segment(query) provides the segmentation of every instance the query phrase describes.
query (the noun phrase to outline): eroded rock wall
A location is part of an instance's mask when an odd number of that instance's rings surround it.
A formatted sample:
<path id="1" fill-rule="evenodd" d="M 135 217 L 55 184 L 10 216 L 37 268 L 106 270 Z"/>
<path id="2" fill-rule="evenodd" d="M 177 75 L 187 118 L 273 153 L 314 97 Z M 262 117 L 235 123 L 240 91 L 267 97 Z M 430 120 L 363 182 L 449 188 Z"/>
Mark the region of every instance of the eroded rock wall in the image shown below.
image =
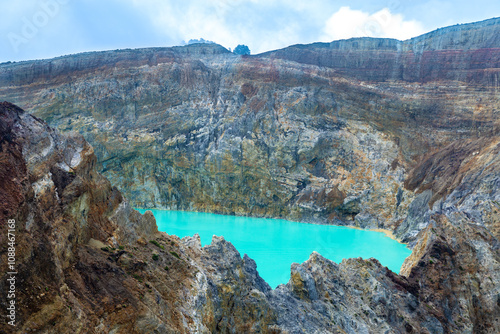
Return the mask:
<path id="1" fill-rule="evenodd" d="M 183 49 L 127 51 L 80 55 L 81 63 L 89 64 L 105 62 L 105 66 L 76 71 L 68 64 L 69 72 L 55 70 L 44 76 L 32 75 L 29 80 L 0 88 L 1 93 L 63 131 L 79 131 L 93 145 L 100 169 L 125 195 L 133 206 L 217 212 L 231 214 L 286 218 L 294 220 L 387 228 L 394 230 L 406 219 L 409 205 L 417 195 L 404 186 L 405 177 L 422 156 L 453 141 L 496 136 L 498 131 L 498 113 L 499 97 L 496 86 L 476 84 L 444 79 L 423 84 L 398 81 L 378 82 L 363 82 L 332 69 L 266 57 L 237 57 L 231 54 L 202 51 L 205 46 L 198 46 L 199 51 L 190 53 Z M 30 64 L 9 64 L 2 73 L 20 73 Z M 61 67 L 74 59 L 67 57 L 44 62 L 46 67 L 55 62 Z M 116 52 L 115 64 L 108 65 Z M 145 62 L 155 56 L 156 62 Z"/>
<path id="2" fill-rule="evenodd" d="M 131 209 L 116 189 L 97 172 L 92 148 L 79 136 L 63 136 L 43 122 L 8 102 L 0 105 L 1 132 L 0 175 L 2 180 L 1 229 L 6 229 L 6 219 L 16 219 L 16 301 L 18 305 L 15 329 L 2 322 L 0 328 L 3 332 L 68 333 L 220 333 L 368 333 L 381 331 L 399 333 L 496 333 L 500 327 L 498 316 L 500 312 L 500 257 L 498 240 L 489 229 L 497 228 L 498 220 L 482 226 L 471 217 L 458 210 L 432 215 L 428 225 L 419 233 L 415 249 L 403 266 L 400 276 L 383 267 L 375 260 L 349 259 L 337 264 L 314 252 L 304 264 L 292 264 L 290 281 L 274 290 L 259 277 L 255 262 L 246 255 L 242 257 L 232 245 L 220 237 L 214 237 L 210 245 L 202 247 L 198 235 L 182 239 L 157 232 L 154 219 L 148 212 L 143 216 Z M 451 176 L 440 168 L 440 155 L 476 147 L 476 142 L 450 146 L 445 152 L 431 155 L 415 173 L 420 185 L 428 190 L 434 187 L 428 173 L 433 172 L 438 179 L 449 180 Z M 476 175 L 478 161 L 487 162 L 483 178 L 471 179 L 487 181 L 495 172 L 496 145 L 493 141 L 464 162 L 469 162 L 466 176 L 460 177 L 460 166 L 453 174 L 465 181 Z M 0 291 L 6 291 L 7 242 L 2 234 Z M 475 182 L 470 188 L 471 196 L 485 196 L 484 182 Z M 2 308 L 6 308 L 6 300 L 1 299 Z M 459 189 L 459 183 L 449 196 Z"/>
<path id="3" fill-rule="evenodd" d="M 42 121 L 7 103 L 0 104 L 1 133 L 0 175 L 2 179 L 1 228 L 6 229 L 6 219 L 16 219 L 17 316 L 15 329 L 2 322 L 0 328 L 3 332 L 68 333 L 211 333 L 215 332 L 246 333 L 365 333 L 385 331 L 397 333 L 495 333 L 499 330 L 500 298 L 500 245 L 488 228 L 498 225 L 498 221 L 482 226 L 463 213 L 433 214 L 429 223 L 419 235 L 414 251 L 403 266 L 402 275 L 398 275 L 383 267 L 375 260 L 349 259 L 337 264 L 314 252 L 304 264 L 292 264 L 290 282 L 273 290 L 259 277 L 255 262 L 246 255 L 242 257 L 232 245 L 220 237 L 214 237 L 210 245 L 202 247 L 198 235 L 182 239 L 157 232 L 154 218 L 148 213 L 143 216 L 132 210 L 114 187 L 97 172 L 92 148 L 79 136 L 62 136 Z M 0 291 L 6 291 L 7 253 L 5 234 L 1 236 Z M 493 153 L 491 145 L 480 151 L 482 161 Z M 471 194 L 484 194 L 484 187 L 471 187 Z M 432 154 L 429 165 L 436 166 L 440 162 Z M 425 170 L 416 174 L 426 178 Z M 450 175 L 436 173 L 440 179 Z M 4 310 L 7 302 L 2 298 L 1 303 Z"/>
<path id="4" fill-rule="evenodd" d="M 50 60 L 0 65 L 0 95 L 25 107 L 34 117 L 9 103 L 0 105 L 1 223 L 17 219 L 20 303 L 18 332 L 75 333 L 190 333 L 194 332 L 331 333 L 393 332 L 426 333 L 496 333 L 499 329 L 499 162 L 499 50 L 497 20 L 447 28 L 407 41 L 362 39 L 290 48 L 255 57 L 236 57 L 217 45 L 89 53 Z M 303 221 L 389 228 L 415 248 L 399 276 L 382 267 L 376 260 L 349 259 L 337 265 L 314 253 L 304 264 L 293 264 L 290 283 L 273 290 L 259 277 L 254 262 L 221 238 L 202 248 L 197 237 L 180 239 L 157 232 L 153 216 L 137 214 L 129 205 L 285 218 Z M 76 134 L 61 135 L 37 117 L 65 132 L 80 132 L 92 145 Z M 0 271 L 5 273 L 6 248 L 2 248 Z M 2 276 L 0 286 L 4 292 L 6 281 Z"/>

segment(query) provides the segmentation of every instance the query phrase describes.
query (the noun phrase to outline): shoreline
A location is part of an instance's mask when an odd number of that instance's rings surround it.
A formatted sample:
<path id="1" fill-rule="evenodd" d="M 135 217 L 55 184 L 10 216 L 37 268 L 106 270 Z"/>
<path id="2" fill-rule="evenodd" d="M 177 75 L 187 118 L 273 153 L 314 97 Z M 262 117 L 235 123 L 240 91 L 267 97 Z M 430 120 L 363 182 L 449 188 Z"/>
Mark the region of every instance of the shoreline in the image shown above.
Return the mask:
<path id="1" fill-rule="evenodd" d="M 401 244 L 407 245 L 407 244 L 403 242 L 394 235 L 393 231 L 385 229 L 379 228 L 363 228 L 356 226 L 346 226 L 346 227 L 355 229 L 360 230 L 370 231 L 384 233 L 386 237 L 388 237 L 393 240 L 396 241 Z"/>
<path id="2" fill-rule="evenodd" d="M 408 246 L 409 245 L 403 242 L 394 235 L 393 231 L 387 229 L 379 228 L 362 228 L 358 226 L 350 225 L 325 224 L 312 222 L 296 221 L 289 220 L 285 218 L 269 217 L 258 217 L 243 215 L 231 215 L 218 213 L 199 211 L 174 210 L 169 209 L 153 208 L 145 208 L 133 207 L 134 210 L 146 210 L 173 211 L 193 213 L 206 213 L 210 214 L 228 216 L 245 217 L 249 218 L 270 219 L 282 220 L 290 222 L 318 225 L 332 226 L 349 228 L 354 229 L 365 231 L 370 231 L 383 233 L 387 237 L 401 244 Z"/>

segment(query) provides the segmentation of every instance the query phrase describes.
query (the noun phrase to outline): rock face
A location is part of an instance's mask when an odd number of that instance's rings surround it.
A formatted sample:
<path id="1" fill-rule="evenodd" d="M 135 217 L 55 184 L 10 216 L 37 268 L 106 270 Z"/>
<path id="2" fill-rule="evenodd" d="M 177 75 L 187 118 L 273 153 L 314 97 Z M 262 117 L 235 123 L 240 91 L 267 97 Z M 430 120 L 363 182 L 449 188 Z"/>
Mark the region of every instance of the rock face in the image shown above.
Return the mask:
<path id="1" fill-rule="evenodd" d="M 362 39 L 294 46 L 257 56 L 237 57 L 218 45 L 211 45 L 88 53 L 40 61 L 0 64 L 0 96 L 25 108 L 29 114 L 6 102 L 0 106 L 1 163 L 0 223 L 3 230 L 8 218 L 18 221 L 18 303 L 31 306 L 18 312 L 19 331 L 121 333 L 261 332 L 266 333 L 497 333 L 500 329 L 499 225 L 500 219 L 500 89 L 498 78 L 500 67 L 499 18 L 482 22 L 445 28 L 410 40 Z M 415 249 L 397 276 L 373 260 L 349 259 L 337 265 L 315 253 L 303 264 L 293 264 L 290 282 L 273 290 L 259 277 L 253 260 L 240 256 L 231 244 L 217 237 L 203 249 L 197 237 L 182 239 L 158 233 L 152 214 L 139 215 L 130 206 L 207 211 L 389 229 Z M 6 273 L 7 247 L 2 233 L 0 271 Z M 5 275 L 0 283 L 0 290 L 6 290 Z M 71 135 L 62 135 L 48 125 Z M 1 331 L 12 330 L 2 323 Z"/>
<path id="2" fill-rule="evenodd" d="M 489 86 L 498 86 L 500 62 L 500 17 L 472 24 L 458 25 L 441 29 L 404 41 L 391 39 L 369 38 L 356 38 L 328 43 L 315 43 L 311 45 L 295 45 L 281 50 L 265 53 L 268 57 L 291 60 L 301 63 L 327 67 L 334 69 L 338 73 L 366 81 L 379 81 L 392 80 L 427 83 L 433 81 L 453 80 L 473 84 L 479 84 Z"/>
<path id="3" fill-rule="evenodd" d="M 117 189 L 95 171 L 95 158 L 92 147 L 80 136 L 61 136 L 42 121 L 24 112 L 14 105 L 3 102 L 0 106 L 1 126 L 0 130 L 1 146 L 0 170 L 2 182 L 2 188 L 0 216 L 2 232 L 0 239 L 2 279 L 0 283 L 0 291 L 6 292 L 8 283 L 7 250 L 7 219 L 16 220 L 16 268 L 18 272 L 16 283 L 17 322 L 23 325 L 16 328 L 22 333 L 29 329 L 40 330 L 50 325 L 54 332 L 65 333 L 77 328 L 64 328 L 80 317 L 82 305 L 75 300 L 77 291 L 70 291 L 70 281 L 67 276 L 79 259 L 80 247 L 95 239 L 111 244 L 116 244 L 130 238 L 123 235 L 133 235 L 135 240 L 147 238 L 157 230 L 155 221 L 130 210 L 126 218 L 134 224 L 124 225 L 124 220 L 112 221 L 112 215 L 127 210 L 128 206 Z M 6 321 L 2 321 L 2 332 L 10 331 Z M 2 297 L 2 308 L 6 309 L 6 293 Z M 64 323 L 55 320 L 64 318 Z M 78 328 L 84 323 L 75 323 Z"/>
<path id="4" fill-rule="evenodd" d="M 91 148 L 79 135 L 63 136 L 42 121 L 9 103 L 1 103 L 0 108 L 0 175 L 2 186 L 0 227 L 5 231 L 8 218 L 16 220 L 16 300 L 17 304 L 16 329 L 4 322 L 0 323 L 0 332 L 5 333 L 319 333 L 496 333 L 500 327 L 500 244 L 486 226 L 479 226 L 472 217 L 457 211 L 432 215 L 430 223 L 420 234 L 413 253 L 404 264 L 401 276 L 389 271 L 376 260 L 348 259 L 337 265 L 314 252 L 304 264 L 292 264 L 290 281 L 274 290 L 258 275 L 255 262 L 246 255 L 242 258 L 235 248 L 221 237 L 214 237 L 210 245 L 201 248 L 199 235 L 182 239 L 157 232 L 154 218 L 148 213 L 143 216 L 132 210 L 115 188 L 95 170 L 95 157 Z M 7 291 L 7 244 L 3 232 L 0 238 L 0 291 Z M 433 169 L 421 167 L 414 176 L 421 186 L 430 189 L 427 173 Z M 430 156 L 422 166 L 439 166 L 441 152 Z M 475 155 L 481 160 L 488 160 L 490 145 Z M 485 193 L 479 182 L 470 192 L 480 195 Z M 471 143 L 446 149 L 445 152 L 468 148 Z M 4 295 L 1 300 L 2 309 L 7 308 Z M 450 177 L 444 172 L 435 179 Z M 475 175 L 475 168 L 469 168 L 469 175 Z M 459 190 L 458 184 L 451 193 Z"/>
<path id="5" fill-rule="evenodd" d="M 407 218 L 396 230 L 397 235 L 409 241 L 415 237 L 420 230 L 426 226 L 434 214 L 446 215 L 452 221 L 467 219 L 474 224 L 484 226 L 496 237 L 500 236 L 499 224 L 500 220 L 500 136 L 494 136 L 490 138 L 483 138 L 452 142 L 443 148 L 428 154 L 410 172 L 405 182 L 406 189 L 414 190 L 417 195 L 415 199 L 409 207 Z"/>
<path id="6" fill-rule="evenodd" d="M 424 156 L 454 142 L 495 138 L 499 130 L 499 91 L 500 51 L 498 18 L 483 22 L 446 28 L 404 42 L 385 39 L 360 39 L 292 47 L 257 56 L 239 58 L 218 45 L 193 45 L 185 47 L 97 52 L 45 60 L 0 65 L 0 94 L 61 130 L 80 132 L 94 147 L 99 170 L 117 186 L 133 206 L 217 212 L 231 214 L 286 218 L 295 220 L 397 230 L 408 239 L 415 239 L 405 226 L 415 225 L 407 212 L 416 213 L 419 202 L 424 207 L 426 193 L 405 187 L 405 179 Z"/>

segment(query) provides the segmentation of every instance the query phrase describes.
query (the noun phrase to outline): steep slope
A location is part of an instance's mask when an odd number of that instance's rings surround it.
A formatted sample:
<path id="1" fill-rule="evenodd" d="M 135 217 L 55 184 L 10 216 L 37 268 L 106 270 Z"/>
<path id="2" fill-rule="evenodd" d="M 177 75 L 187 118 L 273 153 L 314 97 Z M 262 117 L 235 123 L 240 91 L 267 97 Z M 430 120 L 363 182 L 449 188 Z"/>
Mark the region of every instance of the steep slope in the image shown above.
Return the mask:
<path id="1" fill-rule="evenodd" d="M 8 103 L 0 103 L 1 132 L 0 175 L 2 179 L 0 257 L 1 280 L 0 285 L 2 310 L 6 310 L 11 299 L 16 301 L 16 327 L 9 326 L 2 311 L 1 333 L 149 333 L 153 332 L 176 333 L 209 332 L 209 328 L 225 328 L 229 326 L 239 332 L 238 328 L 266 328 L 273 317 L 273 312 L 264 304 L 248 296 L 247 289 L 255 279 L 263 288 L 270 289 L 256 274 L 254 261 L 242 260 L 233 247 L 222 239 L 217 239 L 202 251 L 199 239 L 181 241 L 177 238 L 158 233 L 154 218 L 149 211 L 143 216 L 131 209 L 114 187 L 95 170 L 95 158 L 92 148 L 79 136 L 63 136 L 43 122 Z M 15 220 L 16 252 L 15 297 L 7 299 L 6 291 L 10 290 L 8 262 L 7 221 Z M 224 289 L 232 273 L 224 274 L 224 282 L 213 283 L 228 261 L 238 276 L 233 277 L 230 290 Z M 229 313 L 229 304 L 246 308 L 263 309 L 262 316 Z M 219 316 L 230 317 L 231 324 L 218 324 Z M 253 271 L 253 276 L 241 277 L 247 267 Z"/>
<path id="2" fill-rule="evenodd" d="M 42 61 L 0 65 L 0 94 L 63 131 L 79 131 L 93 145 L 100 169 L 125 195 L 133 206 L 194 210 L 273 217 L 283 217 L 295 220 L 397 229 L 407 218 L 408 208 L 418 194 L 404 186 L 405 178 L 423 155 L 457 141 L 497 137 L 499 127 L 499 107 L 498 83 L 494 77 L 498 73 L 499 46 L 495 38 L 482 38 L 498 28 L 498 19 L 487 22 L 448 28 L 422 36 L 403 45 L 421 45 L 432 61 L 432 75 L 427 80 L 421 76 L 425 58 L 417 58 L 414 65 L 403 67 L 414 79 L 373 75 L 360 57 L 358 62 L 354 52 L 370 61 L 376 70 L 398 65 L 394 58 L 376 57 L 369 52 L 394 52 L 394 40 L 356 40 L 333 43 L 334 48 L 312 46 L 294 47 L 258 57 L 236 57 L 217 45 L 196 45 L 188 47 L 116 51 L 83 54 Z M 348 71 L 314 62 L 309 65 L 279 58 L 279 54 L 305 56 L 319 51 L 325 52 L 325 58 L 335 59 L 330 52 L 339 52 L 352 62 L 344 66 Z M 475 51 L 477 58 L 464 58 L 460 69 L 448 68 L 457 62 L 452 58 L 442 58 L 440 53 L 458 47 L 461 40 L 467 48 L 457 53 Z M 465 72 L 482 78 L 477 80 L 464 77 Z M 400 51 L 410 58 L 413 51 Z"/>
<path id="3" fill-rule="evenodd" d="M 296 45 L 280 50 L 269 52 L 263 55 L 268 57 L 295 61 L 301 63 L 327 67 L 334 69 L 338 73 L 366 81 L 380 81 L 393 80 L 424 83 L 434 81 L 452 80 L 473 85 L 477 84 L 499 88 L 500 49 L 500 18 L 495 18 L 470 24 L 464 24 L 444 28 L 404 41 L 376 38 L 356 38 L 328 43 L 316 43 L 309 45 Z"/>
<path id="4" fill-rule="evenodd" d="M 217 332 L 240 333 L 362 333 L 382 332 L 397 333 L 496 333 L 500 327 L 500 249 L 498 241 L 489 231 L 466 216 L 455 214 L 453 222 L 443 215 L 433 215 L 431 224 L 421 233 L 413 254 L 404 264 L 403 276 L 394 274 L 375 260 L 349 259 L 337 265 L 314 252 L 305 263 L 292 265 L 290 282 L 273 290 L 259 277 L 254 261 L 246 256 L 242 258 L 233 246 L 220 237 L 214 237 L 210 245 L 202 247 L 198 236 L 181 239 L 157 232 L 154 219 L 148 212 L 143 216 L 131 209 L 114 187 L 95 170 L 95 157 L 91 148 L 79 135 L 63 136 L 43 122 L 9 103 L 1 103 L 0 108 L 0 173 L 1 185 L 0 228 L 5 232 L 8 219 L 16 220 L 16 329 L 1 321 L 1 333 L 210 333 Z M 6 233 L 0 235 L 0 291 L 7 291 L 7 250 Z M 6 294 L 2 293 L 1 306 L 6 309 Z M 481 193 L 483 189 L 471 187 L 472 193 Z"/>
<path id="5" fill-rule="evenodd" d="M 146 237 L 158 230 L 151 214 L 143 216 L 130 209 L 117 190 L 104 178 L 94 170 L 95 158 L 92 148 L 79 136 L 73 137 L 61 136 L 42 121 L 29 115 L 13 105 L 3 102 L 0 106 L 1 132 L 1 150 L 0 169 L 2 181 L 0 220 L 2 231 L 0 238 L 1 246 L 1 275 L 0 290 L 6 293 L 9 283 L 7 253 L 7 219 L 15 219 L 15 235 L 16 298 L 17 310 L 16 319 L 19 332 L 31 329 L 53 328 L 53 332 L 68 332 L 83 327 L 77 320 L 89 316 L 77 296 L 80 291 L 69 291 L 68 271 L 74 270 L 82 249 L 91 240 L 99 240 L 112 244 Z M 4 332 L 13 329 L 2 320 L 1 328 Z M 2 293 L 2 310 L 7 308 L 6 294 Z M 73 321 L 75 328 L 70 328 Z M 116 220 L 117 215 L 123 219 Z M 131 296 L 122 296 L 126 299 Z"/>
<path id="6" fill-rule="evenodd" d="M 425 227 L 435 214 L 443 214 L 453 221 L 468 220 L 474 224 L 486 227 L 496 238 L 500 238 L 500 136 L 489 138 L 482 138 L 470 140 L 453 142 L 441 149 L 428 153 L 410 172 L 405 182 L 407 188 L 415 191 L 416 196 L 409 208 L 407 218 L 396 230 L 396 234 L 408 240 L 412 239 L 419 231 Z"/>

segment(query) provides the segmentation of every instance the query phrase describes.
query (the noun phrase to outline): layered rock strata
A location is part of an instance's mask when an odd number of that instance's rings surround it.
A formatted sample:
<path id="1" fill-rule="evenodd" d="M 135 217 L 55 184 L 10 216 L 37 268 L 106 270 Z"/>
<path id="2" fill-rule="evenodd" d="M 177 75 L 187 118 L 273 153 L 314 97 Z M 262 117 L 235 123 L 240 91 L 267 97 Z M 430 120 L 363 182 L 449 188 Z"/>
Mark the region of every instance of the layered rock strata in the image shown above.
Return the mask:
<path id="1" fill-rule="evenodd" d="M 210 245 L 202 247 L 198 235 L 181 239 L 157 231 L 153 216 L 147 213 L 143 216 L 132 210 L 115 188 L 95 170 L 95 157 L 90 146 L 79 136 L 62 136 L 40 120 L 7 103 L 0 105 L 0 175 L 2 186 L 0 227 L 5 231 L 8 218 L 16 220 L 17 327 L 13 328 L 2 321 L 0 331 L 8 333 L 220 333 L 496 333 L 500 327 L 500 249 L 498 241 L 486 227 L 476 224 L 472 218 L 458 212 L 432 215 L 430 224 L 419 235 L 418 242 L 399 276 L 373 260 L 349 259 L 337 265 L 314 252 L 304 264 L 292 264 L 290 282 L 273 290 L 259 277 L 255 262 L 246 255 L 242 257 L 232 245 L 220 237 L 214 237 Z M 0 291 L 6 291 L 7 253 L 5 233 L 0 236 Z M 436 166 L 440 162 L 434 154 L 428 158 Z M 471 192 L 481 194 L 485 189 L 472 187 Z M 427 181 L 420 181 L 421 186 L 429 188 Z M 489 150 L 482 150 L 483 161 Z M 418 177 L 425 179 L 426 175 L 423 170 Z M 7 307 L 2 295 L 2 310 Z"/>
<path id="2" fill-rule="evenodd" d="M 253 57 L 239 57 L 216 45 L 194 45 L 187 47 L 124 50 L 83 54 L 47 60 L 0 65 L 0 94 L 63 131 L 78 131 L 93 145 L 100 171 L 122 191 L 133 206 L 203 211 L 258 216 L 396 230 L 408 240 L 415 237 L 405 226 L 414 225 L 409 213 L 426 200 L 404 182 L 426 154 L 442 149 L 454 142 L 491 140 L 497 137 L 500 128 L 498 82 L 500 44 L 497 38 L 498 18 L 483 22 L 446 28 L 403 42 L 390 40 L 360 39 L 292 47 Z M 336 59 L 337 52 L 350 61 L 346 63 Z M 448 55 L 449 51 L 461 55 L 460 61 Z M 392 75 L 401 68 L 403 75 Z M 323 58 L 333 62 L 325 65 Z"/>
<path id="3" fill-rule="evenodd" d="M 498 73 L 500 66 L 499 19 L 445 28 L 407 41 L 360 39 L 291 47 L 257 56 L 239 57 L 216 45 L 113 51 L 66 56 L 50 60 L 0 64 L 0 96 L 21 105 L 33 116 L 6 102 L 0 106 L 1 155 L 0 160 L 0 227 L 5 230 L 7 219 L 16 219 L 18 273 L 18 332 L 69 333 L 194 333 L 226 332 L 297 333 L 498 333 L 500 296 L 499 257 L 500 188 L 499 93 Z M 210 245 L 202 248 L 197 236 L 181 240 L 158 232 L 152 214 L 139 215 L 130 205 L 259 216 L 389 229 L 415 249 L 397 276 L 374 260 L 348 259 L 338 265 L 314 253 L 306 263 L 293 265 L 290 282 L 273 290 L 258 276 L 254 261 L 238 253 L 231 244 L 216 236 Z M 7 253 L 5 234 L 1 234 L 0 291 L 6 291 Z M 0 331 L 13 331 L 2 322 Z M 61 135 L 47 124 L 71 135 Z"/>

